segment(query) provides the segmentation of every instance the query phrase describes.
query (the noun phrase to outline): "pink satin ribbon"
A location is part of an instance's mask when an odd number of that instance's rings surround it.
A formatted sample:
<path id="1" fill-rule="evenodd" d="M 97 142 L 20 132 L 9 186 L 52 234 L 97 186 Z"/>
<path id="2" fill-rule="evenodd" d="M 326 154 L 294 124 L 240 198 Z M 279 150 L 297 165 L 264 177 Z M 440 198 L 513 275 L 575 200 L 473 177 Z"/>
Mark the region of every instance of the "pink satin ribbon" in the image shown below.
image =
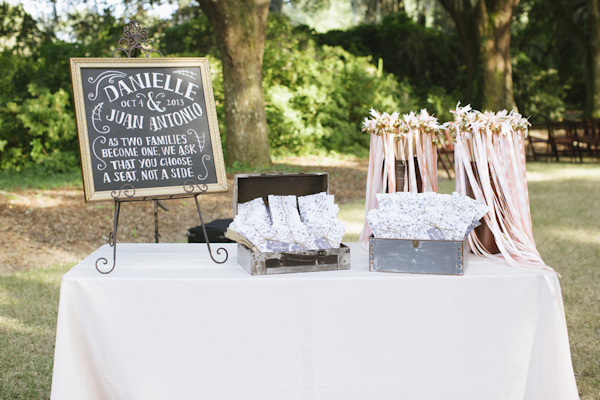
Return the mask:
<path id="1" fill-rule="evenodd" d="M 366 119 L 363 130 L 371 134 L 370 150 L 367 180 L 364 224 L 359 239 L 364 247 L 368 245 L 368 238 L 373 234 L 365 216 L 370 210 L 378 208 L 376 197 L 376 193 L 392 193 L 400 190 L 405 191 L 417 192 L 417 180 L 414 163 L 416 157 L 419 168 L 423 191 L 437 191 L 437 148 L 434 143 L 435 136 L 440 134 L 441 125 L 423 109 L 418 116 L 413 113 L 406 115 L 400 120 L 396 112 L 390 116 L 371 110 L 371 114 L 374 118 L 370 120 Z M 408 179 L 405 179 L 404 188 L 396 188 L 395 162 L 397 158 L 406 162 L 408 171 Z M 381 126 L 389 122 L 392 126 Z"/>
<path id="2" fill-rule="evenodd" d="M 449 124 L 456 134 L 455 155 L 456 181 L 456 191 L 465 196 L 470 185 L 475 199 L 488 206 L 490 211 L 484 218 L 495 239 L 500 255 L 490 254 L 482 245 L 475 231 L 470 234 L 469 243 L 471 250 L 476 254 L 491 258 L 503 257 L 511 266 L 522 268 L 531 268 L 554 271 L 545 264 L 536 248 L 533 236 L 526 173 L 524 140 L 526 136 L 528 122 L 515 112 L 485 113 L 473 112 L 466 108 L 455 110 L 455 121 Z M 476 165 L 475 171 L 472 162 Z"/>

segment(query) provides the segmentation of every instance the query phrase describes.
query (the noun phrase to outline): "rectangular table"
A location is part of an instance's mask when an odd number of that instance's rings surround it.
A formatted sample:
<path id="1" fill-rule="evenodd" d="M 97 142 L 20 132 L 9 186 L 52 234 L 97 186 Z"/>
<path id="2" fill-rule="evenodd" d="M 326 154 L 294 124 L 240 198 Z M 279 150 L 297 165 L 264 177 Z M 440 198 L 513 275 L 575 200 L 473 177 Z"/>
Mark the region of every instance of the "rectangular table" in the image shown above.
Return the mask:
<path id="1" fill-rule="evenodd" d="M 136 400 L 219 399 L 302 400 L 450 399 L 463 400 L 563 400 L 578 399 L 571 359 L 560 287 L 556 275 L 515 269 L 502 262 L 471 256 L 464 276 L 442 276 L 368 272 L 368 253 L 351 243 L 351 270 L 252 277 L 237 264 L 235 245 L 226 245 L 230 259 L 221 266 L 210 261 L 205 244 L 118 244 L 116 269 L 109 275 L 100 275 L 93 266 L 100 255 L 112 260 L 112 249 L 105 244 L 62 277 L 51 399 L 56 400 L 113 399 Z"/>

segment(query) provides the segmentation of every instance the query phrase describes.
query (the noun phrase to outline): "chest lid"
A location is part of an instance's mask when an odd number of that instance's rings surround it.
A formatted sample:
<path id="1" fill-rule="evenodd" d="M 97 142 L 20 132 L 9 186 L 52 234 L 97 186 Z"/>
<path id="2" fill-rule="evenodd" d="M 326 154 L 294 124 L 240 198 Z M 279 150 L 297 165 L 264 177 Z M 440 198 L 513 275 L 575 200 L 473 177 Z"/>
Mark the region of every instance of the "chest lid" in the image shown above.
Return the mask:
<path id="1" fill-rule="evenodd" d="M 328 188 L 328 173 L 324 172 L 318 173 L 308 173 L 286 174 L 281 173 L 271 174 L 238 174 L 234 177 L 233 200 L 233 214 L 237 215 L 238 204 L 247 202 L 261 196 L 268 207 L 268 195 L 287 195 L 304 196 L 324 192 L 329 193 Z"/>

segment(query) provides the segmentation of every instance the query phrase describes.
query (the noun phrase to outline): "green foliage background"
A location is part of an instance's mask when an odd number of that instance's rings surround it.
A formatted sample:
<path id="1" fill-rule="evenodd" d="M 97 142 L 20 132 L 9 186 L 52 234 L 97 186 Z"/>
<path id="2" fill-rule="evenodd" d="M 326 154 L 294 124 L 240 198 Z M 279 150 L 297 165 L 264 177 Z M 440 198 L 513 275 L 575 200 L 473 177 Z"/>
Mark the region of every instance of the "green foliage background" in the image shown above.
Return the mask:
<path id="1" fill-rule="evenodd" d="M 383 111 L 405 113 L 425 107 L 443 122 L 451 118 L 449 111 L 462 99 L 465 79 L 460 42 L 452 30 L 419 25 L 403 12 L 388 17 L 376 25 L 365 24 L 343 31 L 335 31 L 319 34 L 305 26 L 293 26 L 287 17 L 275 14 L 269 15 L 263 67 L 263 80 L 270 145 L 273 155 L 342 153 L 363 154 L 368 151 L 368 137 L 359 130 L 371 107 Z M 23 7 L 1 3 L 0 8 L 0 67 L 3 72 L 0 77 L 0 169 L 42 169 L 52 172 L 70 171 L 77 167 L 79 160 L 69 72 L 69 57 L 111 57 L 126 21 L 114 16 L 110 8 L 96 12 L 79 10 L 68 17 L 68 26 L 61 27 L 69 35 L 62 39 L 39 28 L 40 24 L 24 12 Z M 513 23 L 513 62 L 516 101 L 521 113 L 536 122 L 560 118 L 579 83 L 565 75 L 564 71 L 577 71 L 576 60 L 565 66 L 565 59 L 555 54 L 571 44 L 554 38 L 540 0 L 522 1 L 531 19 Z M 210 61 L 216 103 L 223 142 L 226 138 L 223 104 L 223 79 L 217 46 L 211 27 L 197 4 L 192 2 L 176 12 L 171 20 L 162 20 L 142 14 L 135 16 L 154 36 L 158 48 L 167 56 L 208 56 Z M 532 46 L 526 37 L 536 37 L 536 46 Z M 541 22 L 532 19 L 537 15 Z"/>

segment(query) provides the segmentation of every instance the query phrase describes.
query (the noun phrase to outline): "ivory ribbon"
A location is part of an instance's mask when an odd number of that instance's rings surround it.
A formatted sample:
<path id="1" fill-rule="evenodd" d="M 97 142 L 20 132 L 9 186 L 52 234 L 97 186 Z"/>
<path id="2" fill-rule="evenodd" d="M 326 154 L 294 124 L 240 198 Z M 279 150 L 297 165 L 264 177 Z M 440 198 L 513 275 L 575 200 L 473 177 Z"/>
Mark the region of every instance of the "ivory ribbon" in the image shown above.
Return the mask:
<path id="1" fill-rule="evenodd" d="M 529 123 L 516 112 L 482 113 L 472 111 L 467 107 L 457 108 L 455 112 L 455 121 L 449 124 L 456 137 L 455 151 L 456 191 L 465 196 L 470 185 L 475 199 L 488 206 L 490 212 L 483 218 L 494 236 L 500 255 L 490 254 L 482 245 L 475 231 L 469 235 L 469 244 L 473 253 L 494 259 L 502 256 L 513 267 L 530 268 L 552 271 L 543 261 L 536 248 L 533 235 L 526 175 L 524 141 Z"/>
<path id="2" fill-rule="evenodd" d="M 389 114 L 381 113 L 371 109 L 371 119 L 366 118 L 362 129 L 371 135 L 369 161 L 366 190 L 365 213 L 364 223 L 359 240 L 365 248 L 368 244 L 368 238 L 373 234 L 365 216 L 370 210 L 378 208 L 376 197 L 376 193 L 393 193 L 397 191 L 406 191 L 417 192 L 417 180 L 414 162 L 416 157 L 419 168 L 423 191 L 437 191 L 437 148 L 434 141 L 441 128 L 436 119 L 423 110 L 417 115 L 412 112 L 400 118 L 398 113 Z M 395 161 L 398 159 L 405 161 L 408 174 L 403 188 L 396 188 Z"/>

